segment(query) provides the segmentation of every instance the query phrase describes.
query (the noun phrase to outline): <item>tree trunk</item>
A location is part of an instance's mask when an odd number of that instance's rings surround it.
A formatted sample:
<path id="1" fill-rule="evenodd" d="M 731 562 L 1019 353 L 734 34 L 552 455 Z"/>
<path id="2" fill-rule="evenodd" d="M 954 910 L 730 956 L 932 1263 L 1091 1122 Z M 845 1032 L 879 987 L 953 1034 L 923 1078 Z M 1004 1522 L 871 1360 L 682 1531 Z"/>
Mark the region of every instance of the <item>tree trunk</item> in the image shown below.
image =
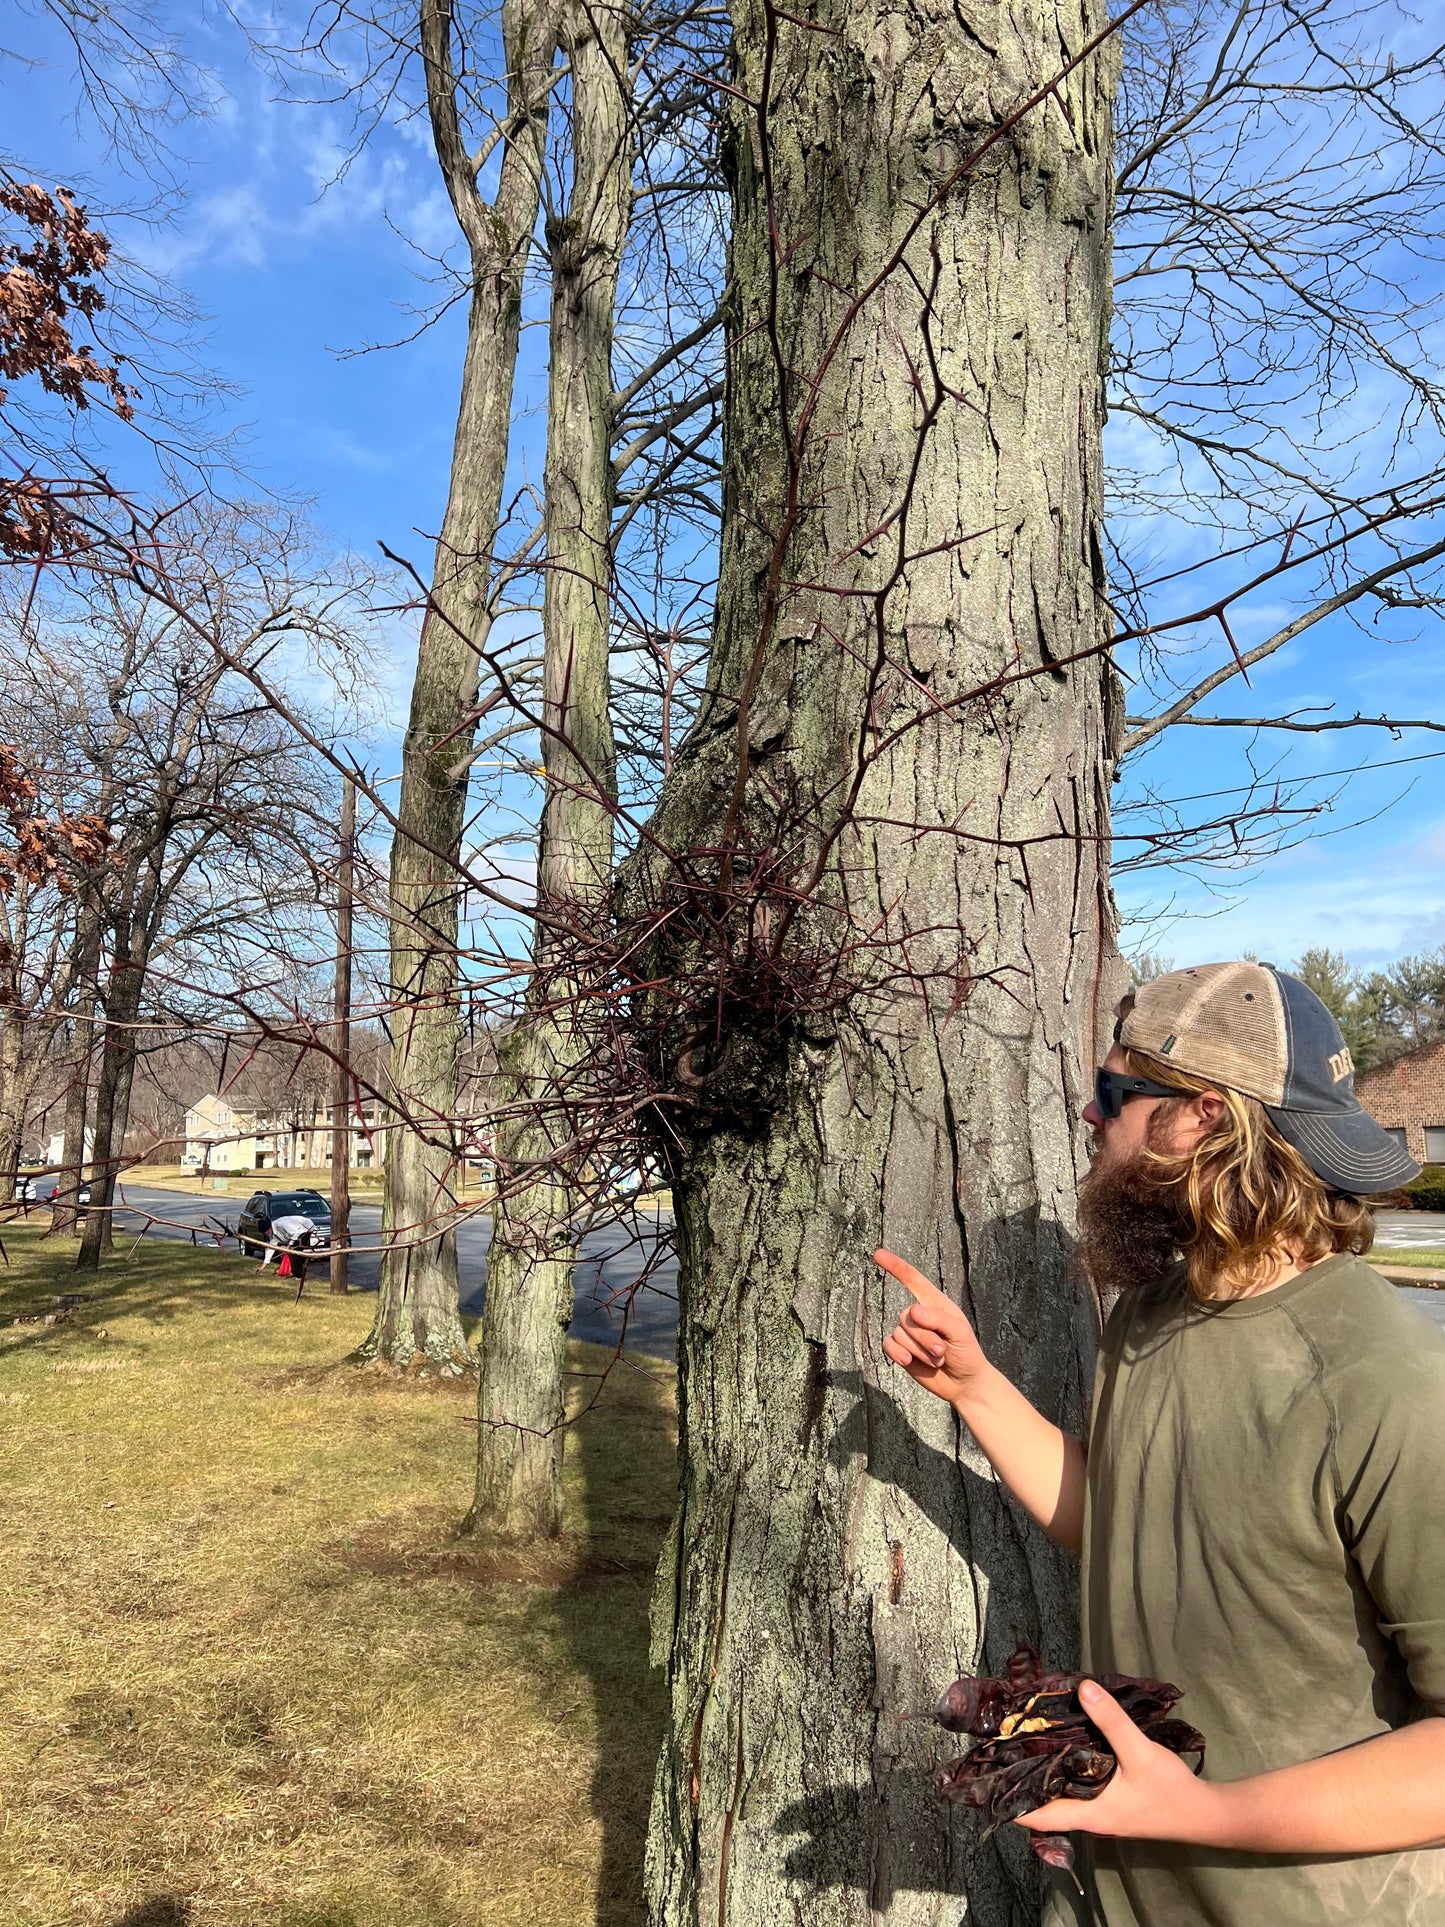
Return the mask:
<path id="1" fill-rule="evenodd" d="M 1054 1418 L 1080 1426 L 1095 1320 L 1071 1267 L 1071 1230 L 1090 1068 L 1105 1040 L 1117 962 L 1108 874 L 1108 757 L 1115 712 L 1100 558 L 1102 371 L 1110 300 L 1111 50 L 1092 56 L 950 188 L 959 164 L 1105 24 L 1101 4 L 973 9 L 970 29 L 940 0 L 906 15 L 826 0 L 808 11 L 819 32 L 735 0 L 736 88 L 727 140 L 734 199 L 721 581 L 709 697 L 654 819 L 660 846 L 689 854 L 689 889 L 649 850 L 627 875 L 622 907 L 659 930 L 646 974 L 670 969 L 674 991 L 638 1007 L 681 1144 L 672 1167 L 681 1252 L 682 1499 L 658 1586 L 655 1634 L 668 1666 L 671 1713 L 653 1806 L 647 1877 L 654 1927 L 764 1922 L 1016 1927 L 1038 1918 L 1040 1873 L 1012 1828 L 991 1840 L 935 1796 L 929 1770 L 951 1747 L 919 1715 L 959 1673 L 1001 1664 L 1020 1635 L 1064 1662 L 1078 1638 L 1073 1567 L 1003 1496 L 972 1439 L 880 1351 L 904 1298 L 869 1257 L 883 1243 L 929 1272 L 975 1319 L 987 1352 Z"/>
<path id="2" fill-rule="evenodd" d="M 567 215 L 548 224 L 551 279 L 549 418 L 544 484 L 547 551 L 544 597 L 545 787 L 539 845 L 534 975 L 522 1020 L 500 1043 L 505 1121 L 496 1135 L 499 1175 L 482 1332 L 477 1485 L 468 1526 L 512 1541 L 551 1536 L 560 1529 L 564 1343 L 573 1310 L 574 1199 L 554 1152 L 573 1138 L 584 1103 L 595 1028 L 583 987 L 611 897 L 616 763 L 610 713 L 611 348 L 618 279 L 630 212 L 632 147 L 625 16 L 617 8 L 572 5 L 563 14 L 562 40 L 571 62 L 572 178 Z"/>
<path id="3" fill-rule="evenodd" d="M 445 180 L 471 250 L 473 286 L 448 502 L 436 553 L 431 601 L 420 638 L 391 861 L 391 1124 L 387 1132 L 381 1282 L 374 1325 L 355 1358 L 453 1375 L 473 1368 L 458 1309 L 455 1208 L 464 1169 L 453 1139 L 461 1041 L 457 955 L 462 844 L 481 650 L 490 624 L 489 589 L 507 458 L 524 273 L 538 209 L 549 73 L 555 44 L 548 0 L 506 0 L 502 28 L 513 120 L 505 143 L 495 204 L 482 205 L 458 123 L 447 0 L 422 0 L 421 31 L 433 131 Z"/>
<path id="4" fill-rule="evenodd" d="M 16 878 L 11 900 L 0 899 L 0 1203 L 8 1204 L 14 1197 L 23 1142 L 25 1110 L 32 1082 L 23 1075 L 26 1059 L 25 1042 L 29 1016 L 23 972 L 29 929 L 29 882 L 23 875 Z"/>
<path id="5" fill-rule="evenodd" d="M 113 1207 L 128 1121 L 138 1023 L 146 976 L 147 958 L 127 945 L 114 958 L 106 983 L 100 1067 L 96 1091 L 89 1199 L 76 1265 L 77 1270 L 98 1270 L 102 1253 L 113 1249 Z"/>
<path id="6" fill-rule="evenodd" d="M 176 777 L 174 764 L 157 796 L 147 838 L 136 849 L 133 869 L 126 875 L 113 919 L 114 947 L 102 1000 L 104 1019 L 96 1097 L 89 1203 L 76 1262 L 77 1270 L 98 1270 L 102 1253 L 113 1249 L 113 1204 L 127 1129 L 140 1016 L 150 959 L 166 899 L 166 852 L 175 823 Z"/>
<path id="7" fill-rule="evenodd" d="M 17 1003 L 0 1011 L 0 1201 L 7 1202 L 14 1198 L 23 1139 L 25 1103 L 28 1092 L 22 1073 L 27 1016 Z"/>
<path id="8" fill-rule="evenodd" d="M 71 1038 L 71 1074 L 66 1089 L 63 1116 L 62 1168 L 52 1215 L 52 1234 L 75 1234 L 80 1228 L 79 1194 L 84 1177 L 91 1063 L 95 1035 L 101 934 L 101 906 L 98 886 L 88 883 L 82 886 L 72 961 L 72 978 L 77 991 Z"/>
<path id="9" fill-rule="evenodd" d="M 335 1063 L 333 1067 L 330 1143 L 331 1150 L 329 1287 L 332 1294 L 345 1295 L 348 1290 L 348 1270 L 352 1080 L 350 1064 L 351 1030 L 354 864 L 356 788 L 353 778 L 344 777 L 338 860 L 337 933 L 333 997 Z"/>

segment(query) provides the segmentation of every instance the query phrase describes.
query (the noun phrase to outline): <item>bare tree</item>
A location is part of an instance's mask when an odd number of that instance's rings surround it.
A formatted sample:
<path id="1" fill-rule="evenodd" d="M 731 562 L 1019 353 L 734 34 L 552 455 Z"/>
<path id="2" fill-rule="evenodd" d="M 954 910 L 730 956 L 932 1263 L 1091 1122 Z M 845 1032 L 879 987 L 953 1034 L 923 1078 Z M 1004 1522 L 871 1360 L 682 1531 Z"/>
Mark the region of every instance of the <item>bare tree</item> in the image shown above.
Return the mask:
<path id="1" fill-rule="evenodd" d="M 503 93 L 489 134 L 475 153 L 468 145 L 454 47 L 455 17 L 443 0 L 423 0 L 419 32 L 431 129 L 442 174 L 468 248 L 471 286 L 467 345 L 449 494 L 420 641 L 393 839 L 391 889 L 391 1100 L 398 1128 L 389 1132 L 383 1234 L 387 1246 L 375 1323 L 356 1357 L 452 1374 L 473 1368 L 459 1316 L 454 1232 L 458 1162 L 451 1122 L 457 1103 L 460 1032 L 458 968 L 459 872 L 482 659 L 493 615 L 491 581 L 511 432 L 511 405 L 525 272 L 537 217 L 556 28 L 550 0 L 507 0 L 502 13 Z M 501 152 L 492 202 L 484 200 L 478 177 L 495 148 Z"/>
<path id="2" fill-rule="evenodd" d="M 612 339 L 619 276 L 632 202 L 633 147 L 627 13 L 605 3 L 569 6 L 559 19 L 559 38 L 569 62 L 567 202 L 547 223 L 551 301 L 548 436 L 545 476 L 544 729 L 545 791 L 539 839 L 534 973 L 527 1008 L 502 1042 L 500 1058 L 520 1101 L 495 1138 L 500 1186 L 489 1252 L 481 1363 L 478 1479 L 470 1523 L 494 1536 L 528 1539 L 560 1529 L 564 1339 L 573 1312 L 574 1201 L 556 1163 L 555 1112 L 535 1100 L 588 1077 L 597 1052 L 590 1003 L 581 992 L 600 919 L 605 928 L 611 894 L 616 783 L 609 672 L 612 637 L 613 404 Z"/>
<path id="3" fill-rule="evenodd" d="M 43 805 L 41 781 L 13 745 L 0 746 L 0 812 L 10 835 L 0 847 L 0 1197 L 8 1201 L 13 1194 L 29 1104 L 44 1071 L 50 1011 L 65 998 L 67 937 L 75 918 L 77 881 L 88 886 L 109 848 L 105 826 L 94 812 L 72 812 L 62 803 L 48 815 Z"/>
<path id="4" fill-rule="evenodd" d="M 895 1309 L 868 1253 L 879 1243 L 902 1248 L 968 1306 L 992 1354 L 1055 1417 L 1080 1421 L 1090 1343 L 1069 1260 L 1081 1110 L 1118 966 L 1108 882 L 1108 765 L 1118 720 L 1102 562 L 1102 366 L 1109 311 L 1113 56 L 1101 7 L 993 16 L 988 36 L 960 34 L 948 9 L 913 16 L 906 35 L 868 9 L 828 4 L 802 17 L 740 0 L 726 135 L 733 192 L 722 568 L 707 695 L 624 884 L 641 1040 L 656 1078 L 657 1149 L 670 1163 L 682 1258 L 682 1500 L 659 1581 L 658 1623 L 671 1707 L 654 1808 L 648 1879 L 652 1919 L 956 1920 L 1022 1921 L 1037 1904 L 1030 1874 L 1000 1841 L 980 1847 L 938 1814 L 924 1728 L 908 1722 L 956 1674 L 1028 1635 L 1053 1652 L 1071 1646 L 1076 1596 L 1065 1562 L 1011 1511 L 968 1439 L 893 1380 L 879 1346 Z"/>
<path id="5" fill-rule="evenodd" d="M 1121 741 L 1120 858 L 1134 867 L 1217 860 L 1230 868 L 1316 830 L 1320 801 L 1337 798 L 1350 764 L 1323 781 L 1294 775 L 1284 746 L 1319 729 L 1434 728 L 1407 698 L 1390 717 L 1332 716 L 1329 710 L 1227 713 L 1241 678 L 1296 643 L 1309 650 L 1324 623 L 1402 642 L 1435 622 L 1445 541 L 1445 400 L 1431 343 L 1439 318 L 1440 196 L 1445 187 L 1444 45 L 1436 22 L 1387 1 L 1174 0 L 1142 11 L 1125 30 L 1116 184 L 1117 267 L 1109 381 L 1111 582 L 1132 709 Z M 1211 809 L 1176 793 L 1165 733 L 1183 724 L 1215 727 L 1223 756 L 1239 745 L 1231 794 L 1216 780 Z M 1161 528 L 1172 553 L 1156 560 Z"/>
<path id="6" fill-rule="evenodd" d="M 121 1162 L 138 1035 L 168 1006 L 173 1010 L 222 981 L 276 974 L 288 947 L 306 949 L 304 922 L 319 883 L 300 853 L 316 842 L 315 827 L 329 813 L 320 774 L 305 747 L 253 688 L 249 675 L 265 664 L 267 683 L 285 689 L 286 675 L 278 654 L 301 634 L 320 646 L 340 640 L 339 609 L 350 606 L 354 583 L 305 576 L 296 530 L 284 517 L 268 524 L 251 511 L 187 506 L 151 524 L 153 584 L 120 566 L 121 551 L 90 545 L 82 565 L 54 575 L 41 596 L 24 592 L 4 654 L 17 714 L 37 745 L 64 746 L 58 779 L 83 798 L 107 828 L 108 859 L 78 895 L 64 970 L 52 973 L 58 993 L 50 1012 L 54 1021 L 73 1017 L 82 1036 L 98 996 L 103 1018 L 92 1115 L 92 1202 L 81 1262 L 92 1267 L 107 1240 L 114 1183 Z M 300 945 L 288 945 L 287 921 L 303 925 Z M 85 1049 L 78 1050 L 74 1074 L 83 1090 Z M 83 1105 L 74 1108 L 84 1144 Z"/>
<path id="7" fill-rule="evenodd" d="M 350 1129 L 353 1106 L 352 1019 L 355 926 L 354 903 L 356 823 L 356 788 L 354 778 L 344 780 L 338 843 L 335 965 L 334 969 L 332 1046 L 335 1053 L 331 1090 L 330 1135 L 331 1176 L 330 1191 L 331 1234 L 330 1291 L 341 1296 L 348 1290 L 348 1246 L 350 1242 Z"/>

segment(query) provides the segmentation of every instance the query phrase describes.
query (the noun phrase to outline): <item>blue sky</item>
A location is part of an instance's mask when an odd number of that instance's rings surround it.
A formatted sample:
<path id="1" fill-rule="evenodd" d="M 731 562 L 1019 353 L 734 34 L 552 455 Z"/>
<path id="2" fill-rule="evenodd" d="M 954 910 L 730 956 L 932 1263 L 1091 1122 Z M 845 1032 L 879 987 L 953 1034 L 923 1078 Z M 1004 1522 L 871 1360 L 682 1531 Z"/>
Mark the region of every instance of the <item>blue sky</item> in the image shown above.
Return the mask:
<path id="1" fill-rule="evenodd" d="M 265 487 L 310 498 L 333 539 L 372 556 L 379 541 L 425 565 L 444 497 L 463 334 L 457 308 L 405 347 L 358 356 L 355 349 L 410 334 L 442 289 L 430 259 L 454 243 L 453 219 L 419 128 L 393 117 L 338 180 L 350 130 L 340 109 L 278 103 L 273 83 L 246 63 L 233 28 L 213 21 L 197 51 L 214 74 L 214 113 L 175 130 L 177 204 L 161 221 L 113 221 L 118 244 L 183 287 L 206 318 L 203 359 L 237 389 L 226 407 L 248 470 Z M 1342 732 L 1265 744 L 1259 764 L 1294 775 L 1343 770 L 1366 754 L 1382 767 L 1354 778 L 1306 839 L 1249 874 L 1156 873 L 1119 879 L 1127 942 L 1188 962 L 1249 950 L 1284 963 L 1312 944 L 1327 944 L 1370 966 L 1445 940 L 1445 788 L 1432 754 L 1445 749 L 1445 736 Z M 1445 717 L 1445 649 L 1436 617 L 1401 618 L 1387 635 L 1366 637 L 1346 621 L 1320 626 L 1279 654 L 1216 706 L 1246 715 L 1333 701 L 1336 711 Z M 6 45 L 47 63 L 27 71 L 11 59 L 0 66 L 8 147 L 45 179 L 88 189 L 94 206 L 136 200 L 97 141 L 67 115 L 72 83 L 65 51 L 40 20 L 7 29 Z M 1195 729 L 1171 732 L 1138 773 L 1174 796 L 1214 792 L 1241 781 L 1243 733 Z M 407 626 L 398 623 L 375 679 L 390 718 L 371 745 L 374 762 L 390 765 L 409 679 Z M 519 402 L 529 460 L 540 446 L 542 332 L 525 334 Z M 1278 599 L 1244 610 L 1238 632 L 1245 647 L 1282 618 Z M 1151 546 L 1160 556 L 1189 551 L 1191 539 L 1163 525 Z M 1312 795 L 1326 798 L 1340 779 L 1321 774 Z M 1217 661 L 1220 641 L 1210 638 L 1203 660 Z"/>

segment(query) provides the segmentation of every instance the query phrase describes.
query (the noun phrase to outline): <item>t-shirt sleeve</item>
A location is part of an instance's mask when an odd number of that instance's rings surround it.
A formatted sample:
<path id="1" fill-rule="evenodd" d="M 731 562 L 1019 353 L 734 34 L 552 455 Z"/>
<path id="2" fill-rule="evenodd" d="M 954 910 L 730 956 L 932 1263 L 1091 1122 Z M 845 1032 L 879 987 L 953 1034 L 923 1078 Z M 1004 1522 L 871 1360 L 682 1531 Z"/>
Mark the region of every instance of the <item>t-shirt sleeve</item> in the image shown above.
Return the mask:
<path id="1" fill-rule="evenodd" d="M 1342 1533 L 1378 1612 L 1380 1630 L 1398 1649 L 1416 1695 L 1436 1713 L 1445 1713 L 1445 1343 L 1412 1316 L 1384 1347 L 1373 1346 L 1352 1366 L 1333 1375 L 1336 1474 L 1339 1484 Z"/>

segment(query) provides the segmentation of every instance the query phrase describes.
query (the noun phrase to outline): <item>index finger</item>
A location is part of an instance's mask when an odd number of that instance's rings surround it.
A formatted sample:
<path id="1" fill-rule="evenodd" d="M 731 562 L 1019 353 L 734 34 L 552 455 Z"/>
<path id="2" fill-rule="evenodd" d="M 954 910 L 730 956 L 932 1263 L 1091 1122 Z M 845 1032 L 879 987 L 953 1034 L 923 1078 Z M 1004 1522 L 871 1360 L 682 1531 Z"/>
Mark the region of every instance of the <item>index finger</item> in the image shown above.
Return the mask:
<path id="1" fill-rule="evenodd" d="M 879 1266 L 898 1280 L 921 1305 L 941 1300 L 945 1303 L 951 1303 L 937 1285 L 914 1267 L 885 1248 L 879 1248 L 872 1254 Z"/>

